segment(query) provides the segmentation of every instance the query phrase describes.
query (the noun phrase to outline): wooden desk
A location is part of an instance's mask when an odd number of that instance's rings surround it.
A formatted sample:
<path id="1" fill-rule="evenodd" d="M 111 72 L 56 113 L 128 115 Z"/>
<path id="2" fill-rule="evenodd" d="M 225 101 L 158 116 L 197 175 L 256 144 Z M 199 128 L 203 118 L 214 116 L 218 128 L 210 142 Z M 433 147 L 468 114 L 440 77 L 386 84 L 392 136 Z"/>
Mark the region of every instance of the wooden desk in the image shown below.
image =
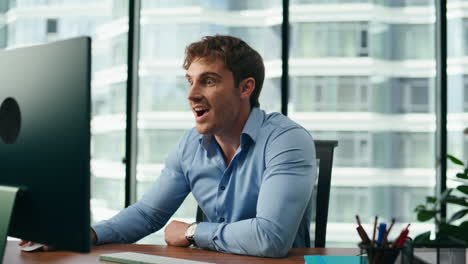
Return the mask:
<path id="1" fill-rule="evenodd" d="M 272 263 L 293 264 L 304 263 L 303 255 L 358 255 L 359 249 L 308 248 L 292 249 L 286 258 L 277 259 L 243 256 L 221 253 L 191 248 L 182 248 L 158 245 L 115 244 L 98 246 L 93 247 L 91 252 L 86 254 L 75 253 L 67 251 L 43 252 L 21 252 L 17 241 L 8 241 L 3 264 L 35 264 L 39 263 L 66 264 L 99 263 L 103 264 L 108 262 L 99 261 L 97 257 L 101 254 L 128 251 L 187 259 L 223 264 L 235 263 L 238 264 L 251 264 Z"/>

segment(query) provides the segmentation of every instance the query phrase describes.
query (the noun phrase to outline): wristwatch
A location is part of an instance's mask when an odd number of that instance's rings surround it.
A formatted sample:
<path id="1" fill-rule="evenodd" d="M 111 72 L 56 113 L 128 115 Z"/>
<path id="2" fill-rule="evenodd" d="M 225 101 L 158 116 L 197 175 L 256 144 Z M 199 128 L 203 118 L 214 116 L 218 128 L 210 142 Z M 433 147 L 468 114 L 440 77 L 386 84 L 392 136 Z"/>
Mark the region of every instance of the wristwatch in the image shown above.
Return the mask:
<path id="1" fill-rule="evenodd" d="M 189 241 L 191 245 L 196 245 L 195 242 L 194 238 L 197 225 L 198 225 L 198 222 L 193 222 L 195 223 L 190 224 L 187 228 L 185 232 L 185 236 L 188 241 Z"/>

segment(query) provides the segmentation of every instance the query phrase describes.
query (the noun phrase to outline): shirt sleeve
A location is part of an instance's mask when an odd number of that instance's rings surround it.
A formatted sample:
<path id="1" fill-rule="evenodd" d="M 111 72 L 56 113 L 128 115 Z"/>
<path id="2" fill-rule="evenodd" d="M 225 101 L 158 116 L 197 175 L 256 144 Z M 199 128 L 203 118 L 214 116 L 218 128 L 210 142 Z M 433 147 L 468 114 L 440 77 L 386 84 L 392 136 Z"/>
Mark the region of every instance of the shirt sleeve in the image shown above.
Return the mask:
<path id="1" fill-rule="evenodd" d="M 278 135 L 267 144 L 265 158 L 265 169 L 256 208 L 256 217 L 232 223 L 209 223 L 203 222 L 198 224 L 195 234 L 195 241 L 198 247 L 229 253 L 267 257 L 282 257 L 286 255 L 293 243 L 301 221 L 309 203 L 316 178 L 316 168 L 315 149 L 312 138 L 307 131 L 302 128 L 293 128 Z"/>
<path id="2" fill-rule="evenodd" d="M 164 168 L 159 176 L 150 188 L 140 200 L 134 204 L 124 209 L 110 219 L 98 223 L 92 226 L 97 238 L 97 244 L 114 243 L 132 243 L 160 229 L 164 226 L 186 197 L 191 190 L 184 175 L 181 166 L 181 161 L 179 157 L 180 147 L 183 144 L 179 141 L 178 146 L 171 152 L 166 160 Z"/>

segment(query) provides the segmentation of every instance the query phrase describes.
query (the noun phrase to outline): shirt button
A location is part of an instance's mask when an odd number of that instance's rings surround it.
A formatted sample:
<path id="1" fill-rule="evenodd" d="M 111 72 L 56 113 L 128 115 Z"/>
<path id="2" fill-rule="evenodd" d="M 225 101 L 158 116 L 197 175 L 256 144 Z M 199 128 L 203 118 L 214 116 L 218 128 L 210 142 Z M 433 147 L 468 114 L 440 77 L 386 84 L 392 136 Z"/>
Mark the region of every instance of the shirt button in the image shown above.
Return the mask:
<path id="1" fill-rule="evenodd" d="M 225 186 L 221 186 L 220 188 L 223 192 L 225 190 Z"/>
<path id="2" fill-rule="evenodd" d="M 220 218 L 220 222 L 224 222 L 226 220 L 224 218 Z"/>

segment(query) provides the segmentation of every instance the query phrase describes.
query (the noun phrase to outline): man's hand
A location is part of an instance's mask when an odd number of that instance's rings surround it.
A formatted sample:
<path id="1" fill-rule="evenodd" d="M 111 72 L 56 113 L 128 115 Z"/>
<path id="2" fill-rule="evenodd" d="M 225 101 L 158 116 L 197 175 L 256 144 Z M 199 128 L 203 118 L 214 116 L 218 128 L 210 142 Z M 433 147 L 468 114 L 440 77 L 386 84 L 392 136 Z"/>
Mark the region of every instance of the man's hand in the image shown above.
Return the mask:
<path id="1" fill-rule="evenodd" d="M 18 245 L 22 247 L 27 247 L 35 245 L 35 243 L 31 241 L 23 240 L 21 240 Z M 57 249 L 55 247 L 51 246 L 50 246 L 45 245 L 41 247 L 36 250 L 42 249 L 44 251 L 53 251 Z"/>
<path id="2" fill-rule="evenodd" d="M 91 227 L 90 232 L 91 244 L 94 245 L 96 245 L 97 241 L 97 236 L 94 230 Z"/>
<path id="3" fill-rule="evenodd" d="M 23 240 L 19 240 L 21 241 L 17 244 L 21 247 L 27 247 L 35 245 L 35 243 L 31 241 Z M 97 237 L 95 232 L 91 227 L 90 232 L 90 237 L 92 245 L 95 245 L 97 241 Z M 38 250 L 42 249 L 44 251 L 55 251 L 56 249 L 56 248 L 52 246 L 45 245 L 37 249 Z"/>
<path id="4" fill-rule="evenodd" d="M 185 235 L 185 231 L 189 225 L 190 224 L 179 221 L 174 220 L 169 223 L 165 229 L 165 240 L 168 245 L 173 246 L 184 247 L 188 247 L 191 243 L 186 239 Z"/>

